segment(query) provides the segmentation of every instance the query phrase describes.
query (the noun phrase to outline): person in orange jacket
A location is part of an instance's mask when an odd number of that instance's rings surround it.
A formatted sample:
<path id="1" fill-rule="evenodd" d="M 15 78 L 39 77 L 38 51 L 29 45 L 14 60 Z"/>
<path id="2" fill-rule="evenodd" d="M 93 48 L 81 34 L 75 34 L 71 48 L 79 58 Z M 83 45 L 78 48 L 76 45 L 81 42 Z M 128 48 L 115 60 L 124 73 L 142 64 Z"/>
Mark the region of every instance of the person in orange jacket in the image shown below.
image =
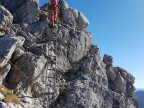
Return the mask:
<path id="1" fill-rule="evenodd" d="M 50 17 L 50 26 L 53 27 L 54 27 L 54 24 L 58 16 L 58 1 L 56 0 L 51 0 L 49 1 L 49 5 Z"/>

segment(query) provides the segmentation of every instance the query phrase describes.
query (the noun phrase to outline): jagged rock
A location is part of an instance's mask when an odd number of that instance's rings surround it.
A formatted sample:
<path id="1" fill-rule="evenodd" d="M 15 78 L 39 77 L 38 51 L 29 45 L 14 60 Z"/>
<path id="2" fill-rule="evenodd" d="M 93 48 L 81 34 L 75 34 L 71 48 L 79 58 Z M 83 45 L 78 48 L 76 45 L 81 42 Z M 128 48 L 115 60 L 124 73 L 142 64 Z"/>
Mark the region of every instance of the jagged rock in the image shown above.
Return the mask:
<path id="1" fill-rule="evenodd" d="M 124 95 L 126 92 L 126 82 L 123 77 L 122 77 L 119 75 L 117 75 L 117 76 L 113 82 L 112 86 L 112 90 L 120 94 Z"/>
<path id="2" fill-rule="evenodd" d="M 3 102 L 0 102 L 0 108 L 23 108 L 23 106 L 17 104 L 9 103 L 7 104 Z"/>
<path id="3" fill-rule="evenodd" d="M 20 49 L 16 49 L 13 55 L 12 61 L 16 61 L 18 59 L 23 55 L 24 55 L 25 52 L 21 49 L 19 48 Z"/>
<path id="4" fill-rule="evenodd" d="M 110 81 L 114 81 L 117 75 L 116 74 L 114 70 L 112 69 L 114 68 L 110 68 L 106 70 L 106 72 L 107 76 Z"/>
<path id="5" fill-rule="evenodd" d="M 1 101 L 6 97 L 4 95 L 0 93 L 0 101 Z"/>
<path id="6" fill-rule="evenodd" d="M 95 45 L 91 45 L 91 36 L 89 32 L 87 32 L 86 28 L 89 22 L 82 13 L 77 10 L 70 7 L 68 5 L 64 0 L 59 0 L 59 22 L 55 24 L 54 28 L 49 28 L 49 12 L 46 4 L 40 8 L 40 9 L 37 13 L 38 5 L 38 0 L 18 0 L 20 1 L 12 0 L 0 0 L 0 5 L 2 5 L 12 13 L 14 17 L 14 23 L 10 23 L 11 25 L 7 27 L 7 31 L 3 34 L 8 34 L 12 36 L 5 35 L 0 38 L 0 52 L 1 56 L 0 63 L 0 73 L 1 83 L 3 82 L 4 85 L 13 91 L 21 100 L 21 105 L 27 108 L 44 108 L 42 106 L 48 97 L 50 98 L 47 104 L 48 107 L 52 108 L 138 108 L 137 100 L 133 94 L 134 90 L 134 77 L 129 73 L 125 70 L 119 67 L 113 67 L 112 63 L 114 58 L 105 54 L 103 60 L 101 60 L 99 48 Z M 9 107 L 16 108 L 21 108 L 21 106 L 5 105 L 7 104 L 0 102 L 1 108 L 5 108 Z M 50 86 L 47 91 L 45 85 Z M 46 95 L 51 92 L 51 96 Z M 39 15 L 37 20 L 36 17 L 37 15 Z M 24 37 L 19 39 L 19 36 Z"/>
<path id="7" fill-rule="evenodd" d="M 34 54 L 30 53 L 27 53 L 25 54 L 16 61 L 14 65 L 16 66 L 14 68 L 13 66 L 10 72 L 9 71 L 9 75 L 10 79 L 9 77 L 8 81 L 10 85 L 15 84 L 14 87 L 15 89 L 16 87 L 19 83 L 22 83 L 22 87 L 25 87 L 23 88 L 30 86 L 27 84 L 31 84 L 32 81 L 37 79 L 37 77 L 39 78 L 38 76 L 42 74 L 42 71 L 45 65 L 46 60 L 45 62 L 44 58 L 42 58 L 36 59 L 36 56 Z M 40 64 L 38 66 L 37 62 L 38 63 Z M 38 59 L 38 62 L 37 61 Z"/>
<path id="8" fill-rule="evenodd" d="M 90 87 L 89 89 L 89 82 L 88 80 L 82 81 L 84 80 L 76 80 L 73 82 L 69 82 L 67 86 L 69 87 L 64 91 L 65 92 L 61 94 L 58 100 L 55 104 L 56 104 L 55 108 L 75 108 L 73 107 L 80 108 L 88 108 L 86 107 L 95 108 L 100 108 L 100 103 L 99 105 L 100 97 L 97 97 L 99 96 L 95 93 L 94 92 Z M 65 104 L 66 99 L 67 101 Z"/>
<path id="9" fill-rule="evenodd" d="M 111 56 L 105 54 L 103 58 L 103 62 L 106 64 L 106 68 L 112 67 L 113 59 Z"/>
<path id="10" fill-rule="evenodd" d="M 89 22 L 85 16 L 83 15 L 84 14 L 75 9 L 69 7 L 67 3 L 63 0 L 60 0 L 60 16 L 63 22 L 68 24 L 72 27 L 77 27 L 82 30 L 83 29 L 87 27 L 89 23 Z"/>
<path id="11" fill-rule="evenodd" d="M 78 61 L 82 59 L 82 57 L 86 55 L 90 47 L 91 37 L 89 33 L 85 31 L 80 31 L 82 32 L 76 31 L 77 32 L 70 31 L 70 35 L 69 40 L 70 38 L 68 45 L 68 60 L 69 58 L 70 62 L 74 62 Z"/>
<path id="12" fill-rule="evenodd" d="M 87 55 L 82 61 L 82 63 L 80 67 L 81 70 L 80 70 L 82 74 L 84 74 L 86 78 L 87 76 L 89 80 L 92 80 L 98 83 L 102 86 L 105 86 L 107 89 L 108 85 L 108 82 L 106 72 L 104 63 L 100 60 L 99 51 L 96 46 L 92 46 L 88 54 L 88 58 Z"/>
<path id="13" fill-rule="evenodd" d="M 1 86 L 4 81 L 7 75 L 11 68 L 11 65 L 9 63 L 3 67 L 0 72 L 0 77 L 1 75 L 0 80 L 0 84 Z"/>
<path id="14" fill-rule="evenodd" d="M 24 38 L 20 37 L 15 37 L 4 35 L 6 36 L 1 37 L 0 40 L 0 47 L 1 45 L 0 50 L 0 67 L 1 67 L 5 66 L 11 57 L 16 48 L 18 48 L 22 46 L 24 42 Z"/>
<path id="15" fill-rule="evenodd" d="M 11 13 L 4 7 L 0 5 L 0 35 L 4 35 L 6 31 L 8 26 L 10 26 L 10 23 L 11 25 L 13 21 L 13 17 Z"/>
<path id="16" fill-rule="evenodd" d="M 135 88 L 132 84 L 131 86 L 127 86 L 127 94 L 129 97 L 133 97 L 134 95 Z"/>
<path id="17" fill-rule="evenodd" d="M 20 1 L 15 0 L 11 1 L 7 0 L 1 0 L 0 3 L 0 5 L 6 6 L 5 7 L 13 14 L 14 18 L 14 22 L 18 23 L 23 22 L 31 23 L 35 21 L 38 15 L 38 14 L 37 12 L 39 7 L 38 2 L 40 1 L 36 0 L 18 0 Z"/>
<path id="18" fill-rule="evenodd" d="M 127 80 L 127 82 L 133 85 L 134 83 L 135 78 L 129 73 L 124 69 L 119 67 L 116 67 L 117 71 L 120 72 L 121 76 L 126 80 Z"/>
<path id="19" fill-rule="evenodd" d="M 78 25 L 80 29 L 84 29 L 85 28 L 89 25 L 89 21 L 87 19 L 83 14 L 84 13 L 79 12 L 78 17 Z"/>

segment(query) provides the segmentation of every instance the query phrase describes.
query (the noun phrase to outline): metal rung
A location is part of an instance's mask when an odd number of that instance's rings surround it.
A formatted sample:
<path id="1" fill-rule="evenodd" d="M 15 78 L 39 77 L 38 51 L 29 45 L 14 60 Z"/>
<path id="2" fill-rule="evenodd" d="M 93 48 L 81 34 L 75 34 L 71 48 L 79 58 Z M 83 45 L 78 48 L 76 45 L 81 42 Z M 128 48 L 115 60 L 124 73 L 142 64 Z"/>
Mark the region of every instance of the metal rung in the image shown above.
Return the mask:
<path id="1" fill-rule="evenodd" d="M 49 70 L 55 70 L 55 68 L 48 68 L 50 69 L 46 69 Z"/>
<path id="2" fill-rule="evenodd" d="M 56 63 L 56 61 L 55 60 L 52 60 L 48 61 L 48 63 Z"/>
<path id="3" fill-rule="evenodd" d="M 51 85 L 45 85 L 48 86 L 53 86 Z"/>
<path id="4" fill-rule="evenodd" d="M 57 76 L 56 71 L 56 70 L 58 66 L 57 65 L 57 60 L 58 56 L 57 58 L 58 50 L 57 52 L 58 47 L 57 38 L 58 40 L 57 35 L 54 37 L 48 37 L 48 53 L 45 54 L 45 56 L 47 60 L 46 73 L 44 74 L 45 88 L 45 93 L 47 94 L 43 95 L 43 100 L 44 108 L 47 108 L 51 106 L 50 104 L 53 100 L 51 99 L 54 99 L 55 95 L 56 93 L 57 95 L 57 90 L 54 88 L 58 86 L 57 84 L 56 86 L 56 77 L 57 79 L 56 74 Z M 51 54 L 51 50 L 53 50 L 54 54 Z M 51 47 L 51 44 L 53 44 L 53 47 Z M 53 108 L 53 105 L 52 106 Z"/>
<path id="5" fill-rule="evenodd" d="M 50 87 L 51 86 L 52 87 L 56 85 L 52 85 L 48 84 L 45 86 Z M 59 87 L 59 86 L 55 86 L 57 87 Z"/>
<path id="6" fill-rule="evenodd" d="M 49 55 L 48 56 L 52 57 L 56 57 L 58 56 Z"/>
<path id="7" fill-rule="evenodd" d="M 53 93 L 50 92 L 45 93 L 48 95 L 52 95 L 56 93 L 52 92 Z"/>
<path id="8" fill-rule="evenodd" d="M 56 64 L 56 62 L 54 61 L 50 61 L 46 63 Z"/>
<path id="9" fill-rule="evenodd" d="M 54 78 L 56 77 L 51 77 L 47 76 L 46 78 Z"/>
<path id="10" fill-rule="evenodd" d="M 48 39 L 51 41 L 56 41 L 56 38 L 50 38 L 52 39 Z"/>

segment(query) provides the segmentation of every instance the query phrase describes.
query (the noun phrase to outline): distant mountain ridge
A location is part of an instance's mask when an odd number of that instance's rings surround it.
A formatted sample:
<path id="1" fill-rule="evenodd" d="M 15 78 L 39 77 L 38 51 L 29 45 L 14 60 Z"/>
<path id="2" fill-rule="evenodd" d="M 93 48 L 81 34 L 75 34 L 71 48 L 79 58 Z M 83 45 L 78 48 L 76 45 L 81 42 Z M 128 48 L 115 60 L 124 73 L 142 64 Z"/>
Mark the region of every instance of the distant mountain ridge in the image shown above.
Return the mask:
<path id="1" fill-rule="evenodd" d="M 144 91 L 144 88 L 136 88 L 136 91 L 134 92 L 140 91 Z"/>
<path id="2" fill-rule="evenodd" d="M 143 88 L 140 88 L 136 89 L 135 93 L 136 97 L 138 97 L 139 104 L 139 108 L 144 108 L 144 89 Z"/>

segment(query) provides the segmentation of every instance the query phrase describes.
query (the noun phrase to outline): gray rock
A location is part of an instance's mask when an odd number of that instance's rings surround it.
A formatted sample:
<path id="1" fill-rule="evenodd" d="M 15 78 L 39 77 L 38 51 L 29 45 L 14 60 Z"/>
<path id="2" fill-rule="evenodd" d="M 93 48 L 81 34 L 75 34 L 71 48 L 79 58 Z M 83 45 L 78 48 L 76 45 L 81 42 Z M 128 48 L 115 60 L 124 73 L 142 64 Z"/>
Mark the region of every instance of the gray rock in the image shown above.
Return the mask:
<path id="1" fill-rule="evenodd" d="M 19 48 L 17 49 L 16 49 L 13 55 L 12 61 L 16 61 L 17 60 L 23 55 L 24 55 L 25 52 L 21 49 Z"/>
<path id="2" fill-rule="evenodd" d="M 12 15 L 6 8 L 1 5 L 0 6 L 0 35 L 4 35 L 7 29 L 7 27 L 8 27 L 12 24 L 13 20 L 13 16 Z"/>
<path id="3" fill-rule="evenodd" d="M 112 89 L 113 90 L 118 93 L 124 95 L 126 92 L 126 81 L 122 78 L 124 77 L 118 76 L 114 79 L 116 80 L 113 82 Z"/>
<path id="4" fill-rule="evenodd" d="M 103 62 L 106 64 L 106 68 L 112 67 L 113 60 L 112 56 L 107 55 L 105 54 L 103 58 Z"/>
<path id="5" fill-rule="evenodd" d="M 0 101 L 1 101 L 6 97 L 4 95 L 0 93 Z"/>
<path id="6" fill-rule="evenodd" d="M 1 75 L 0 80 L 0 85 L 1 83 L 1 86 L 4 81 L 7 75 L 11 68 L 11 65 L 9 63 L 3 67 L 0 72 L 0 77 Z"/>
<path id="7" fill-rule="evenodd" d="M 63 0 L 60 0 L 59 5 L 60 3 L 60 16 L 62 20 L 62 22 L 66 23 L 70 26 L 75 28 L 76 27 L 77 27 L 81 30 L 87 27 L 89 23 L 89 22 L 85 16 L 83 15 L 84 14 L 75 9 L 69 7 L 67 3 Z"/>
<path id="8" fill-rule="evenodd" d="M 107 89 L 108 85 L 108 82 L 106 72 L 104 63 L 100 60 L 100 58 L 99 51 L 98 51 L 96 46 L 92 46 L 89 52 L 88 57 L 85 57 L 82 61 L 81 68 L 80 66 L 81 70 L 80 69 L 81 73 L 85 75 L 85 77 L 88 77 L 90 81 L 91 80 L 92 80 L 98 83 L 102 86 L 106 87 Z"/>
<path id="9" fill-rule="evenodd" d="M 13 16 L 12 15 L 6 8 L 1 5 L 0 6 L 0 11 L 1 19 L 0 17 L 1 24 L 4 23 L 8 24 L 12 24 L 13 20 Z M 3 22 L 2 23 L 2 21 L 3 21 Z"/>
<path id="10" fill-rule="evenodd" d="M 0 67 L 1 67 L 5 66 L 11 57 L 13 53 L 16 49 L 17 48 L 21 47 L 22 46 L 24 42 L 24 38 L 20 37 L 17 37 L 7 36 L 6 35 L 0 38 L 0 47 L 1 45 L 0 50 Z"/>
<path id="11" fill-rule="evenodd" d="M 81 60 L 83 56 L 84 57 L 86 55 L 90 48 L 91 38 L 90 33 L 86 32 L 85 30 L 81 31 L 72 31 L 71 29 L 70 34 L 69 40 L 70 38 L 68 45 L 68 58 L 70 61 L 71 62 L 75 62 Z"/>
<path id="12" fill-rule="evenodd" d="M 110 68 L 106 70 L 107 76 L 110 81 L 114 81 L 117 75 L 116 75 L 115 71 L 111 68 Z"/>
<path id="13" fill-rule="evenodd" d="M 14 18 L 14 22 L 18 23 L 23 22 L 31 23 L 35 21 L 38 14 L 37 11 L 39 6 L 38 3 L 40 1 L 36 0 L 18 0 L 20 1 L 15 0 L 11 1 L 7 0 L 1 0 L 0 3 L 0 4 L 4 6 L 13 14 Z"/>
<path id="14" fill-rule="evenodd" d="M 82 29 L 86 28 L 89 24 L 89 22 L 86 17 L 85 17 L 83 13 L 79 12 L 78 21 L 78 25 L 80 29 Z"/>
<path id="15" fill-rule="evenodd" d="M 116 67 L 117 71 L 120 72 L 121 76 L 126 80 L 127 80 L 128 83 L 133 84 L 134 84 L 134 82 L 135 78 L 128 72 L 124 69 L 119 67 Z"/>
<path id="16" fill-rule="evenodd" d="M 9 103 L 7 104 L 3 102 L 0 102 L 0 108 L 23 108 L 23 106 L 17 104 Z"/>

